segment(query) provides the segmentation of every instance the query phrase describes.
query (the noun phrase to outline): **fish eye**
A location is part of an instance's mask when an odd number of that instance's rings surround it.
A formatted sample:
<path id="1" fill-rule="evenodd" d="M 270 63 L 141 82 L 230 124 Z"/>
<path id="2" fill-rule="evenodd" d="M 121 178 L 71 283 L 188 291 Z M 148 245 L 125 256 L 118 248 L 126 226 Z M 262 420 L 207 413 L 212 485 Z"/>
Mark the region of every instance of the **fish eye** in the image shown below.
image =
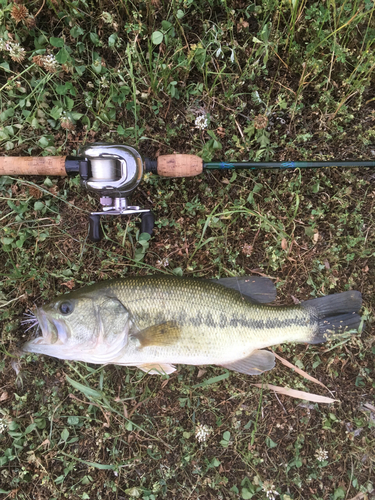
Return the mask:
<path id="1" fill-rule="evenodd" d="M 72 302 L 66 301 L 64 302 L 62 302 L 59 307 L 60 312 L 64 315 L 67 315 L 72 313 L 74 309 L 74 306 Z"/>

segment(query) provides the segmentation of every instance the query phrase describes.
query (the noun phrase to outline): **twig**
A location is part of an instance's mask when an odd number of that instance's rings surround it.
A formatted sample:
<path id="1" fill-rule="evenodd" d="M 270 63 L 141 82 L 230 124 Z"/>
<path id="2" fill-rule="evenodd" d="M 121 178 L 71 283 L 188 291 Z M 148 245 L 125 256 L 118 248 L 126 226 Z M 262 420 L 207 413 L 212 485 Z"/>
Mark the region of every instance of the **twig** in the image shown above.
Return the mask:
<path id="1" fill-rule="evenodd" d="M 288 414 L 288 413 L 283 405 L 280 400 L 276 392 L 274 390 L 274 396 L 275 394 L 276 398 L 283 409 L 284 411 L 284 413 Z"/>
<path id="2" fill-rule="evenodd" d="M 171 103 L 171 99 L 170 97 L 167 109 L 165 114 L 164 119 L 166 119 L 170 108 Z"/>
<path id="3" fill-rule="evenodd" d="M 16 298 L 10 300 L 10 301 L 2 303 L 2 301 L 0 301 L 0 308 L 1 308 L 5 307 L 11 303 L 20 299 L 24 297 L 25 297 L 26 294 L 22 294 L 22 295 Z"/>
<path id="4" fill-rule="evenodd" d="M 42 10 L 45 4 L 45 0 L 43 0 L 42 6 L 40 8 L 36 14 L 35 14 L 34 18 L 36 18 Z"/>

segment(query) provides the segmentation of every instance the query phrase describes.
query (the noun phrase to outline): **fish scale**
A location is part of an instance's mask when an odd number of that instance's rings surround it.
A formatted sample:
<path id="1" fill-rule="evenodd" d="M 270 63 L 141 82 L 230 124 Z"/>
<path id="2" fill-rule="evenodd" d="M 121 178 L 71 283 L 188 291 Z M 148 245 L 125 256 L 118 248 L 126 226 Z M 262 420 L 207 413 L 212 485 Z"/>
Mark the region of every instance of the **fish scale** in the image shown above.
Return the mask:
<path id="1" fill-rule="evenodd" d="M 37 316 L 44 336 L 34 345 L 30 342 L 26 344 L 26 350 L 43 353 L 66 359 L 74 359 L 98 363 L 112 363 L 139 367 L 145 371 L 169 373 L 174 370 L 173 364 L 190 364 L 195 365 L 216 364 L 249 374 L 256 374 L 271 369 L 274 364 L 274 355 L 262 348 L 286 342 L 300 342 L 315 343 L 325 341 L 331 333 L 358 326 L 360 319 L 357 313 L 362 304 L 359 292 L 346 292 L 316 299 L 298 305 L 277 307 L 250 302 L 246 296 L 237 290 L 206 280 L 180 278 L 172 276 L 158 275 L 112 280 L 95 284 L 59 297 L 53 303 L 38 310 Z M 61 313 L 61 304 L 65 304 L 63 310 L 69 314 Z M 246 282 L 242 280 L 242 286 L 246 287 Z"/>

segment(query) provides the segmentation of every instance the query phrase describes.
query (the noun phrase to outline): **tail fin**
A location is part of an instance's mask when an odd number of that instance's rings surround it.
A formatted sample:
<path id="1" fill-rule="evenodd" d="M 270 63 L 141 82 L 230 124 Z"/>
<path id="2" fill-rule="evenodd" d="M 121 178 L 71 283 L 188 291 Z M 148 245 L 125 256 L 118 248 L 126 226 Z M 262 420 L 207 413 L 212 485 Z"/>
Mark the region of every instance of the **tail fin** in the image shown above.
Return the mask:
<path id="1" fill-rule="evenodd" d="M 360 292 L 356 291 L 349 291 L 341 293 L 335 294 L 306 301 L 300 305 L 309 311 L 311 315 L 317 322 L 317 328 L 315 333 L 308 342 L 314 344 L 325 342 L 332 336 L 336 334 L 340 334 L 353 329 L 358 329 L 361 321 L 361 317 L 358 313 L 362 305 L 362 297 Z"/>

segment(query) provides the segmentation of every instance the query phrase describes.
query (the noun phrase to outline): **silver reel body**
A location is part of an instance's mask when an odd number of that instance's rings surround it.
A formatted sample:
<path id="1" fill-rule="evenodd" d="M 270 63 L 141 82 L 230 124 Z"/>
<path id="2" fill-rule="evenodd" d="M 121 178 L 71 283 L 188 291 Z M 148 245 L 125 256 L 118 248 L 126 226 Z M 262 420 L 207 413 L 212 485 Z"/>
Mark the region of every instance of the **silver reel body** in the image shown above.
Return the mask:
<path id="1" fill-rule="evenodd" d="M 79 151 L 80 156 L 88 160 L 90 164 L 90 168 L 86 179 L 80 171 L 82 185 L 89 190 L 98 192 L 103 196 L 109 196 L 113 198 L 119 198 L 124 197 L 132 192 L 142 180 L 144 170 L 143 161 L 139 153 L 133 147 L 122 145 L 114 145 L 103 143 L 94 143 L 83 148 Z"/>
<path id="2" fill-rule="evenodd" d="M 102 237 L 100 225 L 100 216 L 107 215 L 149 214 L 148 221 L 144 225 L 145 216 L 142 217 L 142 232 L 152 232 L 153 222 L 153 213 L 147 209 L 142 209 L 138 206 L 129 206 L 126 197 L 133 192 L 143 178 L 144 168 L 143 160 L 138 152 L 130 146 L 101 143 L 93 143 L 82 148 L 79 152 L 80 157 L 84 159 L 80 166 L 81 185 L 88 190 L 99 194 L 102 211 L 90 213 L 90 240 L 99 241 Z"/>

